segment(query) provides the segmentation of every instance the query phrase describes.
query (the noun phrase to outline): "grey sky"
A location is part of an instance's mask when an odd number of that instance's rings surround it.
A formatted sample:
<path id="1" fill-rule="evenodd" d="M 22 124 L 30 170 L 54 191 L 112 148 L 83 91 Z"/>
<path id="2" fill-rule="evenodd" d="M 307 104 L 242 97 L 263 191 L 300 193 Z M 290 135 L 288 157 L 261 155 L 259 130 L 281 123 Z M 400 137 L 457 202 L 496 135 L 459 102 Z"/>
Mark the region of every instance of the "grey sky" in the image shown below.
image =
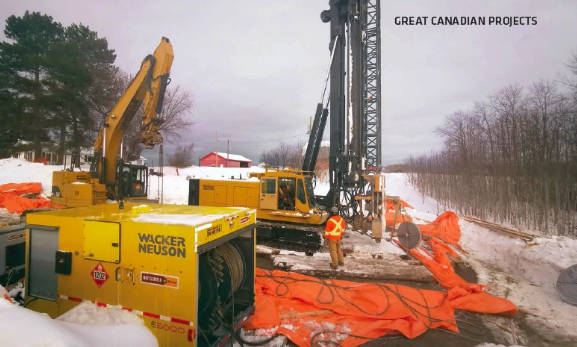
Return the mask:
<path id="1" fill-rule="evenodd" d="M 162 36 L 170 37 L 175 53 L 171 80 L 191 92 L 194 100 L 193 120 L 195 124 L 182 141 L 195 142 L 195 158 L 214 150 L 225 151 L 228 138 L 233 152 L 247 156 L 256 161 L 262 151 L 273 147 L 280 142 L 305 141 L 309 119 L 320 97 L 328 61 L 328 25 L 320 22 L 319 13 L 328 7 L 328 0 L 208 1 L 90 1 L 68 0 L 51 1 L 5 0 L 0 4 L 0 21 L 13 14 L 22 15 L 26 9 L 47 13 L 63 24 L 82 22 L 108 39 L 110 47 L 116 50 L 118 65 L 127 72 L 134 73 L 145 55 L 153 51 Z M 382 23 L 383 163 L 391 163 L 407 157 L 437 150 L 441 144 L 434 132 L 446 116 L 456 110 L 467 108 L 510 83 L 525 85 L 538 80 L 559 78 L 572 52 L 577 51 L 577 0 L 542 1 L 514 0 L 381 1 Z M 394 16 L 537 16 L 537 26 L 516 27 L 398 26 L 394 24 Z"/>

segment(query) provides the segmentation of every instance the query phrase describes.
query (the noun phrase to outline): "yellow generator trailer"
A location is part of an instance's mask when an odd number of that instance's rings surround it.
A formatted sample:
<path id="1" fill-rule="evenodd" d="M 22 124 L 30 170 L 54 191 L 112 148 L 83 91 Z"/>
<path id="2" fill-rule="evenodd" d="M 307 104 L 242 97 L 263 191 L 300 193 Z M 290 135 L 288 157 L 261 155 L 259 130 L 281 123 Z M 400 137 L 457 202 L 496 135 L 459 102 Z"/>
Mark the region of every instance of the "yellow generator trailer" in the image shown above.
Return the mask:
<path id="1" fill-rule="evenodd" d="M 232 332 L 254 307 L 255 246 L 255 210 L 246 208 L 186 206 L 126 203 L 122 209 L 116 203 L 35 213 L 27 215 L 26 296 L 29 301 L 28 307 L 55 317 L 71 309 L 80 302 L 88 300 L 101 306 L 118 305 L 143 317 L 146 325 L 157 338 L 160 346 L 216 346 L 227 340 Z"/>
<path id="2" fill-rule="evenodd" d="M 312 182 L 312 173 L 296 170 L 286 170 L 268 169 L 262 173 L 252 173 L 249 180 L 238 180 L 190 179 L 189 184 L 189 205 L 230 206 L 238 206 L 256 209 L 257 213 L 257 222 L 258 242 L 268 244 L 279 247 L 303 251 L 310 255 L 319 250 L 322 245 L 322 234 L 324 230 L 324 225 L 329 216 L 327 212 L 320 209 L 315 200 Z"/>

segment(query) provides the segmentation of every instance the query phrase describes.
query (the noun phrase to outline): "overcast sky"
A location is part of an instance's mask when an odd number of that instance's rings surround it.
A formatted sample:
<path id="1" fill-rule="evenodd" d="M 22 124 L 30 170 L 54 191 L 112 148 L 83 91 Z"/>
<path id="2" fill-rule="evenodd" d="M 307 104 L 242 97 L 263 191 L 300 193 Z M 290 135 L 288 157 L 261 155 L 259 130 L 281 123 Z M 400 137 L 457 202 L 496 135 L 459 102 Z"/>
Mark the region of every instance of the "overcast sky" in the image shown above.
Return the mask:
<path id="1" fill-rule="evenodd" d="M 328 0 L 261 0 L 105 1 L 57 0 L 53 1 L 3 0 L 0 4 L 0 21 L 13 14 L 20 16 L 27 10 L 44 12 L 63 24 L 83 23 L 107 39 L 117 56 L 116 63 L 126 72 L 135 74 L 144 56 L 152 52 L 162 36 L 170 37 L 176 55 L 172 68 L 172 81 L 193 94 L 193 126 L 181 141 L 195 143 L 195 159 L 213 150 L 226 151 L 227 139 L 231 144 L 231 152 L 245 155 L 257 162 L 261 152 L 281 142 L 290 143 L 307 140 L 307 127 L 321 93 L 328 63 L 329 25 L 320 21 L 319 13 L 328 7 Z M 577 0 L 499 0 L 393 1 L 381 0 L 382 29 L 382 128 L 383 163 L 388 164 L 408 157 L 438 150 L 441 143 L 434 131 L 448 114 L 469 107 L 509 84 L 516 83 L 525 86 L 540 79 L 558 79 L 567 71 L 565 65 L 573 52 L 577 52 Z M 536 16 L 538 23 L 534 26 L 501 27 L 487 26 L 399 26 L 394 23 L 395 16 Z"/>

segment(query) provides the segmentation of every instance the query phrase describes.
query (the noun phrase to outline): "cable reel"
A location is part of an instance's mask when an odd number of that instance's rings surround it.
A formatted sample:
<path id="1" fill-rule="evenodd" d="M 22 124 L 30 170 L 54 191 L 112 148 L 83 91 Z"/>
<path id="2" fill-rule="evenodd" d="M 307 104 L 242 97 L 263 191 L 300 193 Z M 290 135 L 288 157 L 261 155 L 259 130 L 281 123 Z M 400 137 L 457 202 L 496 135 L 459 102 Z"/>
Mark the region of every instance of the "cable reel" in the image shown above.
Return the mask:
<path id="1" fill-rule="evenodd" d="M 199 328 L 206 332 L 213 332 L 219 329 L 233 307 L 234 303 L 234 295 L 242 286 L 246 280 L 245 276 L 247 263 L 241 251 L 235 243 L 231 241 L 217 247 L 201 255 L 199 259 L 199 317 L 203 317 L 199 321 Z"/>

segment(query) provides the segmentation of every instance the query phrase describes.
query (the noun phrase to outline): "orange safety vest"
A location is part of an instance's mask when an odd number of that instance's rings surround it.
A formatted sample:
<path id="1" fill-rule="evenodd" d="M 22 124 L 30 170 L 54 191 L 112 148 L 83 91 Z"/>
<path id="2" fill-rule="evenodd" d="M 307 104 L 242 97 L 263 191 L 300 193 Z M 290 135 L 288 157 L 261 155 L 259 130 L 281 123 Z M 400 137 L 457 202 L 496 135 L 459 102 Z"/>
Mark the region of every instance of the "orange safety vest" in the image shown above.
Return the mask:
<path id="1" fill-rule="evenodd" d="M 325 231 L 324 238 L 338 241 L 341 239 L 344 232 L 346 228 L 346 223 L 342 217 L 337 215 L 330 217 L 327 221 Z"/>

